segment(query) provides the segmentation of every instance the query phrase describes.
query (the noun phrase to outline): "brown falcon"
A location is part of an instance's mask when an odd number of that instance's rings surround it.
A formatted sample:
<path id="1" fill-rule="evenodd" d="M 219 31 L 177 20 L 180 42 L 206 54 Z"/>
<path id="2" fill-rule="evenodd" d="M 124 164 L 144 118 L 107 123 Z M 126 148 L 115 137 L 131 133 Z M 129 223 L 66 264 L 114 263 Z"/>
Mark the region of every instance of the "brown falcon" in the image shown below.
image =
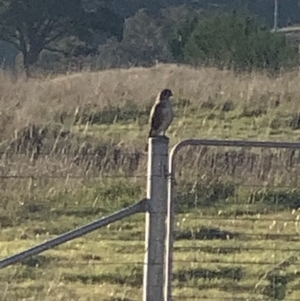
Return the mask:
<path id="1" fill-rule="evenodd" d="M 149 124 L 150 122 L 150 129 L 149 133 L 148 138 L 150 137 L 165 136 L 165 133 L 172 121 L 174 116 L 173 113 L 172 106 L 170 101 L 170 97 L 173 96 L 172 91 L 169 89 L 164 89 L 159 93 L 153 106 L 151 110 Z"/>

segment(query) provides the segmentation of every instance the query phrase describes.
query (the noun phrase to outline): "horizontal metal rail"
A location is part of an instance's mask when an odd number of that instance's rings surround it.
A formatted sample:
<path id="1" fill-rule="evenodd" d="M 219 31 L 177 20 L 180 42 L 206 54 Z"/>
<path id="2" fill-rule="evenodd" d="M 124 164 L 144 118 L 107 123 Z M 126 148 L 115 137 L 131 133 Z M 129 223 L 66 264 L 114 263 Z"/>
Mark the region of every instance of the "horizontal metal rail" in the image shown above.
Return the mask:
<path id="1" fill-rule="evenodd" d="M 171 164 L 174 161 L 174 157 L 178 151 L 187 146 L 201 146 L 232 147 L 239 147 L 260 148 L 266 148 L 289 149 L 300 149 L 300 142 L 284 142 L 262 141 L 240 140 L 225 140 L 203 139 L 189 139 L 181 142 L 174 146 L 170 153 L 169 160 Z"/>
<path id="2" fill-rule="evenodd" d="M 27 258 L 53 248 L 64 243 L 89 233 L 109 224 L 130 216 L 134 214 L 144 212 L 146 211 L 147 199 L 143 199 L 137 203 L 126 208 L 116 212 L 108 216 L 104 217 L 86 225 L 74 230 L 72 230 L 57 237 L 14 255 L 6 258 L 0 261 L 0 269 L 20 262 Z"/>

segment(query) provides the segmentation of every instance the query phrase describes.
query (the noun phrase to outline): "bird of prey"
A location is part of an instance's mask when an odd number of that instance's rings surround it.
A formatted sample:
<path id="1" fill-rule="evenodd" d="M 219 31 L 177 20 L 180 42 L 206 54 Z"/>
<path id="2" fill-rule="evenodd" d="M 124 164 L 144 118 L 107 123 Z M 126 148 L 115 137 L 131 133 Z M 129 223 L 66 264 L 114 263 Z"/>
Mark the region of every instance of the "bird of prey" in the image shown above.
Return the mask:
<path id="1" fill-rule="evenodd" d="M 165 133 L 172 121 L 174 116 L 173 113 L 172 106 L 170 101 L 170 97 L 173 96 L 172 91 L 169 89 L 164 89 L 159 93 L 153 106 L 151 110 L 149 124 L 150 122 L 150 129 L 149 133 L 148 138 L 150 137 L 165 136 Z M 147 144 L 146 148 L 146 150 L 148 146 Z"/>

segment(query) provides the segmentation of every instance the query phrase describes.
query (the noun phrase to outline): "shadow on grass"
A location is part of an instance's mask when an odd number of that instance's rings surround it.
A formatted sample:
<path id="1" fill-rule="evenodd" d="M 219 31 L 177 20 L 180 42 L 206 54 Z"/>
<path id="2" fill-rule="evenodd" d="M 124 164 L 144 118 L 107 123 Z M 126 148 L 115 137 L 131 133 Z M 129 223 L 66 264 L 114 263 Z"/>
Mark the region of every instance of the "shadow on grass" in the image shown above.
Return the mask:
<path id="1" fill-rule="evenodd" d="M 201 240 L 209 240 L 218 239 L 225 240 L 237 238 L 241 235 L 238 233 L 222 230 L 218 228 L 211 228 L 202 226 L 198 228 L 189 230 L 175 232 L 175 239 L 178 240 L 188 240 L 192 239 Z"/>
<path id="2" fill-rule="evenodd" d="M 143 272 L 142 267 L 128 267 L 128 269 L 120 271 L 116 271 L 115 273 L 110 273 L 88 274 L 71 274 L 65 273 L 61 276 L 63 280 L 69 282 L 80 282 L 84 284 L 92 284 L 107 283 L 121 285 L 128 285 L 132 287 L 141 287 L 143 282 Z"/>
<path id="3" fill-rule="evenodd" d="M 200 207 L 205 207 L 215 206 L 216 203 L 220 201 L 224 201 L 235 195 L 235 187 L 234 183 L 225 182 L 225 183 L 220 182 L 208 184 L 206 183 L 198 183 L 196 184 L 191 182 L 189 183 L 184 183 L 184 188 L 179 189 L 178 201 L 176 204 L 176 211 L 181 213 L 182 212 L 188 212 L 192 209 Z"/>
<path id="4" fill-rule="evenodd" d="M 227 279 L 236 281 L 240 281 L 242 279 L 243 275 L 242 269 L 239 267 L 224 267 L 217 270 L 212 270 L 203 268 L 199 268 L 191 269 L 181 270 L 175 273 L 174 274 L 174 280 L 178 280 L 180 282 L 188 282 L 189 280 L 200 279 L 208 280 L 217 279 Z"/>
<path id="5" fill-rule="evenodd" d="M 25 279 L 37 280 L 38 279 L 44 275 L 45 270 L 53 265 L 54 263 L 59 261 L 59 258 L 53 257 L 54 256 L 36 255 L 38 256 L 31 257 L 22 261 L 18 267 L 18 268 L 14 276 L 14 281 L 18 282 L 22 282 Z"/>
<path id="6" fill-rule="evenodd" d="M 113 273 L 91 274 L 63 274 L 62 279 L 68 282 L 80 282 L 84 284 L 92 284 L 107 283 L 121 285 L 128 285 L 132 287 L 141 287 L 143 283 L 143 274 L 142 267 L 137 268 L 129 269 L 130 273 L 124 270 Z M 192 280 L 201 279 L 205 280 L 222 279 L 226 279 L 236 281 L 240 281 L 243 276 L 243 270 L 239 267 L 222 267 L 217 270 L 213 270 L 202 268 L 180 270 L 180 271 L 174 273 L 174 280 L 180 283 L 188 282 Z"/>
<path id="7" fill-rule="evenodd" d="M 39 255 L 32 257 L 25 260 L 21 262 L 22 265 L 31 268 L 44 268 L 55 262 L 59 261 L 59 258 L 51 256 L 42 255 Z"/>

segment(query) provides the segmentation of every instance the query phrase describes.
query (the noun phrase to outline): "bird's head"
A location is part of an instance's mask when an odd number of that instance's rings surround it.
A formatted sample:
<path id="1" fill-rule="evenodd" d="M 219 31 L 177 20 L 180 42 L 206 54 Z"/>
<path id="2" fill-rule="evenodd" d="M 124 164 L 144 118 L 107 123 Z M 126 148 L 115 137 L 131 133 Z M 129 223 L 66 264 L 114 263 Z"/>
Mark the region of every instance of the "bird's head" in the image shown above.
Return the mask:
<path id="1" fill-rule="evenodd" d="M 173 94 L 171 90 L 169 89 L 165 89 L 161 91 L 159 95 L 159 99 L 160 101 L 167 100 L 172 96 L 173 96 Z"/>

